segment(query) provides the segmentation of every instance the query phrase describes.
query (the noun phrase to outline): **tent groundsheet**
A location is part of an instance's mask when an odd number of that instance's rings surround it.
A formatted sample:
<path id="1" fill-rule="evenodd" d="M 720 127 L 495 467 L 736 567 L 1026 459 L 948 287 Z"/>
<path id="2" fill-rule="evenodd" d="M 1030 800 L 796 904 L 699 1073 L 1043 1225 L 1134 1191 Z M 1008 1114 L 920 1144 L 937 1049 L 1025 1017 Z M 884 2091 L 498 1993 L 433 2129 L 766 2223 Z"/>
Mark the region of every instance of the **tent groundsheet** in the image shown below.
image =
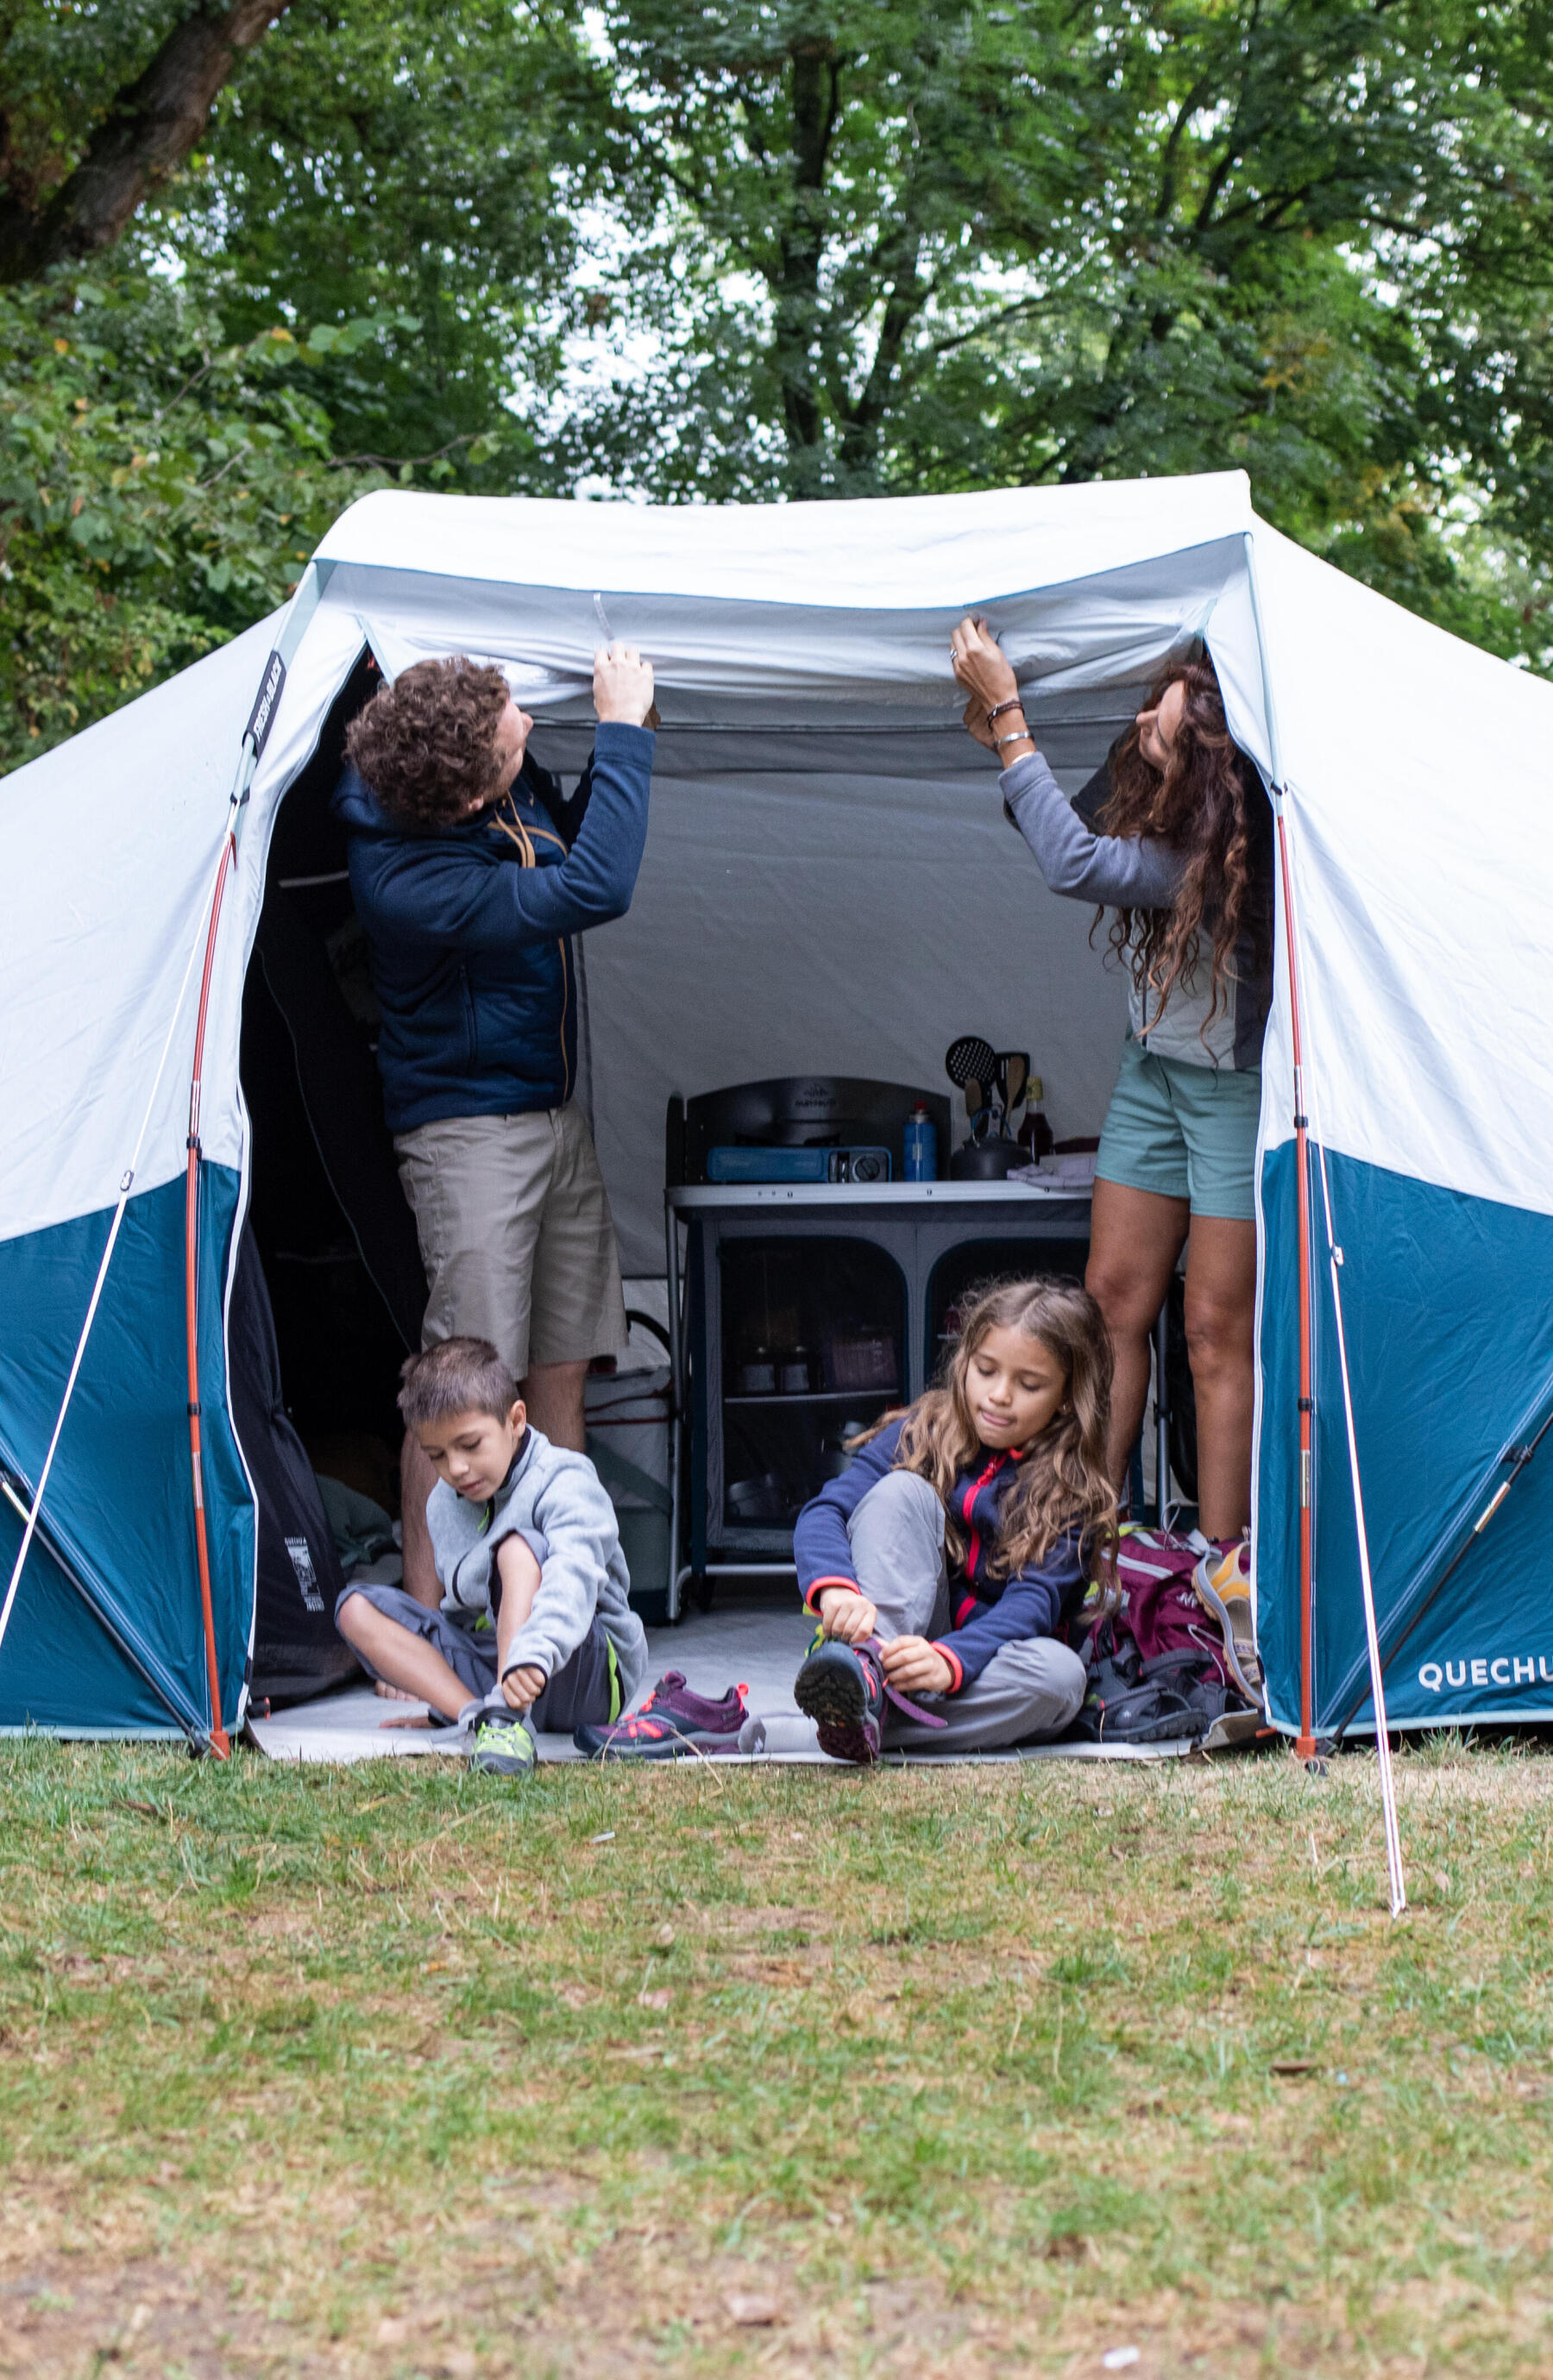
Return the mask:
<path id="1" fill-rule="evenodd" d="M 719 1767 L 728 1761 L 834 1766 L 819 1749 L 814 1723 L 799 1714 L 792 1693 L 793 1680 L 812 1632 L 796 1612 L 737 1607 L 690 1617 L 672 1629 L 649 1631 L 649 1672 L 654 1678 L 672 1668 L 683 1671 L 693 1690 L 719 1699 L 735 1677 L 746 1686 L 746 1709 L 765 1726 L 758 1749 L 716 1755 Z M 348 1765 L 359 1759 L 460 1753 L 464 1741 L 454 1732 L 385 1726 L 383 1722 L 405 1710 L 378 1697 L 371 1688 L 359 1685 L 298 1709 L 250 1721 L 252 1740 L 269 1757 Z M 927 1753 L 910 1765 L 976 1765 L 1018 1759 L 1168 1759 L 1183 1756 L 1195 1747 L 1182 1741 L 1142 1746 L 1103 1746 L 1082 1742 L 1029 1746 L 1007 1753 L 968 1754 L 946 1763 Z M 583 1757 L 565 1735 L 541 1734 L 537 1739 L 541 1762 L 573 1762 Z"/>

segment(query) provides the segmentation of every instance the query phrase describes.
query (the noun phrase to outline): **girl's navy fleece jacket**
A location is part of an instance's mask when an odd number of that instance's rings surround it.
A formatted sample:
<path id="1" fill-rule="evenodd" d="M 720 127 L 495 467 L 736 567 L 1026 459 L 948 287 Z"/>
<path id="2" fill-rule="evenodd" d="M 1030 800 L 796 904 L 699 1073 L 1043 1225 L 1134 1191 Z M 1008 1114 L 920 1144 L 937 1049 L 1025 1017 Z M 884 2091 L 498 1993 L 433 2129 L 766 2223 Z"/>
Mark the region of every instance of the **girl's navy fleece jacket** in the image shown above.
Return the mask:
<path id="1" fill-rule="evenodd" d="M 954 1670 L 952 1693 L 978 1676 L 1004 1644 L 1061 1634 L 1086 1585 L 1082 1531 L 1074 1530 L 1058 1542 L 1040 1563 L 1002 1580 L 989 1577 L 989 1558 L 996 1546 L 1001 1502 L 1015 1475 L 1018 1455 L 982 1449 L 979 1468 L 959 1473 L 952 1490 L 952 1514 L 967 1539 L 964 1563 L 949 1579 L 952 1629 L 934 1643 Z M 802 1509 L 794 1531 L 795 1560 L 806 1608 L 814 1610 L 819 1590 L 831 1585 L 858 1589 L 847 1528 L 849 1518 L 871 1488 L 893 1469 L 904 1421 L 897 1420 L 858 1451 L 848 1469 Z"/>

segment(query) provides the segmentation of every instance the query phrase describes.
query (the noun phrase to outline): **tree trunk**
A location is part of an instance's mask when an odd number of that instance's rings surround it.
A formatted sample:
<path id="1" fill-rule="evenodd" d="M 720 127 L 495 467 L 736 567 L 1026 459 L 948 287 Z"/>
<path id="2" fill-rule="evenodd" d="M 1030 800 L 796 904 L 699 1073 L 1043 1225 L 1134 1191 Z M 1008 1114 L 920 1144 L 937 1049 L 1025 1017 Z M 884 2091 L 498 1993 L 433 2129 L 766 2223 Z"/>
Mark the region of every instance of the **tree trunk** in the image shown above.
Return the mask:
<path id="1" fill-rule="evenodd" d="M 881 431 L 896 392 L 907 339 L 929 295 L 928 285 L 919 277 L 922 238 L 910 216 L 911 200 L 909 191 L 905 202 L 906 218 L 882 263 L 880 277 L 888 291 L 867 381 L 855 404 L 846 410 L 841 447 L 842 467 L 849 483 L 877 477 Z"/>
<path id="2" fill-rule="evenodd" d="M 199 8 L 174 28 L 140 79 L 117 94 L 78 164 L 46 205 L 34 212 L 14 195 L 0 195 L 0 284 L 37 277 L 54 263 L 99 252 L 115 242 L 146 196 L 184 163 L 200 140 L 215 97 L 241 55 L 257 44 L 287 6 L 287 0 L 236 0 L 229 7 Z"/>
<path id="3" fill-rule="evenodd" d="M 780 232 L 780 273 L 775 284 L 774 359 L 782 391 L 790 492 L 801 496 L 817 496 L 824 438 L 824 410 L 817 383 L 819 368 L 812 350 L 820 328 L 819 278 L 824 244 L 824 186 L 831 140 L 839 111 L 840 63 L 828 42 L 800 42 L 792 48 L 792 209 Z"/>

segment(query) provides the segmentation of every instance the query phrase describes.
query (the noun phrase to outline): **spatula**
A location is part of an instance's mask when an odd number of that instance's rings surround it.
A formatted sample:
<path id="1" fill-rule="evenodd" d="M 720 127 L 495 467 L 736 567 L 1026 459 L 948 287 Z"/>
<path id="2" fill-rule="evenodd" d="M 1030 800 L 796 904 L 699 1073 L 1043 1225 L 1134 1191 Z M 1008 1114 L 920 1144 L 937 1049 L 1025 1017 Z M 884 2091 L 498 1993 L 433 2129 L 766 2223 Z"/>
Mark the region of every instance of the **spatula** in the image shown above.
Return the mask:
<path id="1" fill-rule="evenodd" d="M 995 1079 L 997 1061 L 989 1044 L 978 1037 L 966 1036 L 954 1040 L 946 1053 L 945 1065 L 949 1077 L 957 1087 L 967 1088 L 974 1081 L 985 1098 Z"/>

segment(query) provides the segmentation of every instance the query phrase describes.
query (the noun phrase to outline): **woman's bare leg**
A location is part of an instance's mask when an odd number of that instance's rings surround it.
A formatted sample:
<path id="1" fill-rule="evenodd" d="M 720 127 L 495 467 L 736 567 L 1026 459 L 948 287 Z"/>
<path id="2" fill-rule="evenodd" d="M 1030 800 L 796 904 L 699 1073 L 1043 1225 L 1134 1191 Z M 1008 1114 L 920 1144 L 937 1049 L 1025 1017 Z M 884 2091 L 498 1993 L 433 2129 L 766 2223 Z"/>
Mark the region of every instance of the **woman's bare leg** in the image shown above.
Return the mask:
<path id="1" fill-rule="evenodd" d="M 1254 1394 L 1254 1344 L 1256 1254 L 1255 1223 L 1197 1216 L 1191 1220 L 1185 1282 L 1185 1326 L 1196 1405 L 1199 1525 L 1208 1537 L 1235 1538 L 1249 1522 Z"/>
<path id="2" fill-rule="evenodd" d="M 1111 1340 L 1115 1364 L 1109 1452 L 1110 1474 L 1119 1491 L 1124 1493 L 1131 1452 L 1142 1423 L 1148 1390 L 1152 1350 L 1151 1335 L 1188 1231 L 1190 1209 L 1186 1199 L 1165 1196 L 1096 1179 L 1086 1286 L 1101 1306 Z"/>

